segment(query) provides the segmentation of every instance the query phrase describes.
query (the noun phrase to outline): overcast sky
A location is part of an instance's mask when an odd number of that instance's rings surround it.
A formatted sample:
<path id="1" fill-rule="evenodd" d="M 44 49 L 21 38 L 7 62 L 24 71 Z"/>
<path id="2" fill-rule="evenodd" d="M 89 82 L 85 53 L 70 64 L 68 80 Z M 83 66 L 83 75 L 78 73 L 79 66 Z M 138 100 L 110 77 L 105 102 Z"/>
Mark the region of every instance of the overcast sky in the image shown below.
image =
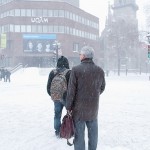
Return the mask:
<path id="1" fill-rule="evenodd" d="M 91 14 L 92 14 L 98 17 L 99 18 L 100 28 L 100 32 L 102 31 L 105 25 L 105 20 L 107 15 L 108 7 L 108 0 L 80 0 L 80 8 Z M 144 17 L 142 11 L 143 4 L 148 0 L 136 0 L 137 2 L 138 7 L 139 5 L 139 10 L 137 12 L 137 16 L 139 24 L 139 28 L 142 29 L 140 28 L 144 28 Z M 113 1 L 115 0 L 109 0 L 110 4 L 113 4 Z"/>

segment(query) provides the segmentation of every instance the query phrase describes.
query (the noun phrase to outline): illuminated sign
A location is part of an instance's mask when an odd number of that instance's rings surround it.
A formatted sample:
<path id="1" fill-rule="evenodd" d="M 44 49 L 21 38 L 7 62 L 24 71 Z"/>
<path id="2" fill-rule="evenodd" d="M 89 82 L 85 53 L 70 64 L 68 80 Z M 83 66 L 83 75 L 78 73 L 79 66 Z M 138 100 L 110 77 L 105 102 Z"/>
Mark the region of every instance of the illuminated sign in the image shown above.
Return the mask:
<path id="1" fill-rule="evenodd" d="M 6 48 L 7 42 L 6 42 L 7 40 L 6 41 L 6 37 L 7 39 L 6 34 L 1 34 L 1 45 L 0 43 L 1 47 L 0 45 L 1 48 Z"/>
<path id="2" fill-rule="evenodd" d="M 53 53 L 54 51 L 53 44 L 56 39 L 56 34 L 23 34 L 23 48 L 24 52 L 37 53 Z"/>
<path id="3" fill-rule="evenodd" d="M 34 23 L 40 23 L 38 24 L 43 23 L 48 23 L 48 18 L 42 17 L 34 17 L 36 18 L 31 18 L 31 22 Z"/>

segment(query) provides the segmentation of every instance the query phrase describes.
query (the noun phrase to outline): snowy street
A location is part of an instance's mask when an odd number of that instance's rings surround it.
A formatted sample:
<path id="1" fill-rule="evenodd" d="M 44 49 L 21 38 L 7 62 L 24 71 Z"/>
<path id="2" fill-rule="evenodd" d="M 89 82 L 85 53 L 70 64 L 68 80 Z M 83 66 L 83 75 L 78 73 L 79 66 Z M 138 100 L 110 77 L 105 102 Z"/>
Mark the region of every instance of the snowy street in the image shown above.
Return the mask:
<path id="1" fill-rule="evenodd" d="M 69 147 L 64 139 L 57 139 L 54 134 L 53 123 L 53 103 L 46 91 L 46 87 L 48 75 L 41 75 L 38 68 L 27 68 L 27 69 L 19 71 L 11 75 L 11 83 L 0 81 L 0 146 L 0 150 L 73 150 L 73 146 Z M 126 77 L 124 73 L 119 77 L 113 74 L 106 78 L 106 89 L 100 98 L 99 121 L 99 135 L 98 150 L 150 150 L 150 82 L 148 79 L 148 75 L 144 74 L 141 75 L 137 74 L 129 74 Z M 64 108 L 63 114 L 65 114 L 65 110 Z M 87 137 L 86 142 L 87 144 Z"/>

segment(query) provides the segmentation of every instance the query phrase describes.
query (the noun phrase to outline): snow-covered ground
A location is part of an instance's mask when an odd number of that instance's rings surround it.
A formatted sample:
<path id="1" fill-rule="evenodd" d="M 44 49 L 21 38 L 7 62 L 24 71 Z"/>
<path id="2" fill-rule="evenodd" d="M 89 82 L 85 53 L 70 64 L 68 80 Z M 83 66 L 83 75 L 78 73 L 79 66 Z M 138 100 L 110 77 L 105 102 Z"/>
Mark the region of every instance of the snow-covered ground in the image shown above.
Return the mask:
<path id="1" fill-rule="evenodd" d="M 37 68 L 26 68 L 28 69 L 18 71 L 11 76 L 11 83 L 0 81 L 0 150 L 74 150 L 73 146 L 69 147 L 64 139 L 57 139 L 54 134 L 53 123 L 53 111 L 54 113 L 53 103 L 48 95 L 46 91 L 46 87 L 48 75 L 40 75 L 40 70 Z M 134 74 L 126 76 L 122 74 L 121 76 L 113 75 L 113 74 L 106 78 L 106 88 L 105 92 L 101 96 L 100 100 L 99 121 L 99 133 L 98 150 L 150 150 L 150 82 L 148 79 L 148 75 L 144 74 L 140 75 Z M 62 113 L 65 114 L 65 108 Z M 87 137 L 86 142 L 87 144 Z"/>

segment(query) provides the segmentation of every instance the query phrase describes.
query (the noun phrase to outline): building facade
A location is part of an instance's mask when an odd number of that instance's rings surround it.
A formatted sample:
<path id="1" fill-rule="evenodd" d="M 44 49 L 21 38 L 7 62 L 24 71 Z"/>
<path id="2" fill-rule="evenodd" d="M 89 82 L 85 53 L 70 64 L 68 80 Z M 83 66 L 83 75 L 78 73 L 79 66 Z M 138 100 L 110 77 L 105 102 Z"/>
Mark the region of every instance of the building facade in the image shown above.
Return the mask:
<path id="1" fill-rule="evenodd" d="M 23 0 L 7 0 L 5 1 L 1 0 L 0 7 L 0 30 L 1 38 L 0 47 L 1 45 L 0 53 L 3 59 L 2 61 L 4 66 L 9 65 L 15 65 L 19 63 L 30 66 L 37 66 L 46 67 L 51 65 L 55 59 L 56 55 L 56 49 L 58 48 L 58 55 L 64 55 L 68 58 L 72 65 L 76 64 L 79 60 L 78 55 L 79 50 L 85 45 L 89 45 L 94 48 L 98 61 L 99 55 L 99 26 L 99 19 L 75 6 L 76 4 L 78 7 L 78 1 L 72 1 L 75 5 L 63 1 L 45 1 Z M 56 41 L 60 42 L 60 47 L 56 47 Z"/>

